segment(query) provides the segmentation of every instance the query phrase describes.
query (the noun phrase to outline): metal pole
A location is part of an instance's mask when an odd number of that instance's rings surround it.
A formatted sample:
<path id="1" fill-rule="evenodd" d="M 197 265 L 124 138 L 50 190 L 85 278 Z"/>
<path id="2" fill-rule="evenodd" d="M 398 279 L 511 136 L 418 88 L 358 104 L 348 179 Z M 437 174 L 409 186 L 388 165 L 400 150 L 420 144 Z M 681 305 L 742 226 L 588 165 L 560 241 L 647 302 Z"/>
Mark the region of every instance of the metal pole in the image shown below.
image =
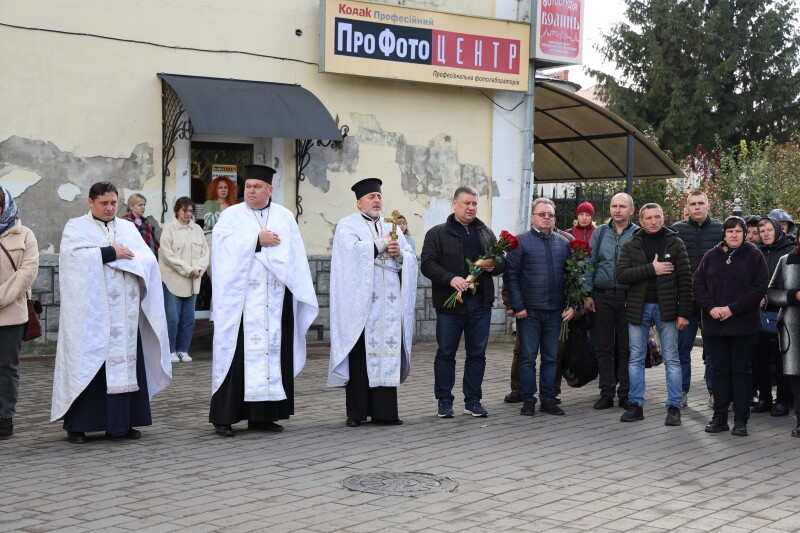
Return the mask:
<path id="1" fill-rule="evenodd" d="M 521 196 L 520 231 L 527 231 L 529 224 L 529 215 L 533 198 L 533 185 L 534 181 L 533 168 L 533 148 L 534 106 L 535 72 L 533 61 L 530 60 L 528 82 L 528 90 L 525 95 L 525 127 L 522 137 L 523 146 L 522 187 Z"/>
<path id="2" fill-rule="evenodd" d="M 634 132 L 628 132 L 627 137 L 627 157 L 626 194 L 633 195 L 634 162 Z"/>

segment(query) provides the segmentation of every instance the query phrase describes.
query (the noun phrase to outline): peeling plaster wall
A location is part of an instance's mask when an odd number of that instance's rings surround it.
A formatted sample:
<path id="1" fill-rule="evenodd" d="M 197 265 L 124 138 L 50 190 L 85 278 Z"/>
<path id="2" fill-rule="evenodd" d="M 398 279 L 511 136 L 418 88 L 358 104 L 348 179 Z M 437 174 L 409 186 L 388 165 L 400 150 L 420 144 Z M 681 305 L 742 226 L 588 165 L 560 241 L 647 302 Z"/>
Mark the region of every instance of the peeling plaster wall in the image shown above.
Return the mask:
<path id="1" fill-rule="evenodd" d="M 144 188 L 145 182 L 154 175 L 153 148 L 146 144 L 137 145 L 128 158 L 94 157 L 81 157 L 69 152 L 64 152 L 52 143 L 13 136 L 0 142 L 0 184 L 9 184 L 11 190 L 21 191 L 15 195 L 23 223 L 34 231 L 41 251 L 58 252 L 62 230 L 67 220 L 88 212 L 87 200 L 89 187 L 97 181 L 111 181 L 120 189 L 140 190 Z"/>

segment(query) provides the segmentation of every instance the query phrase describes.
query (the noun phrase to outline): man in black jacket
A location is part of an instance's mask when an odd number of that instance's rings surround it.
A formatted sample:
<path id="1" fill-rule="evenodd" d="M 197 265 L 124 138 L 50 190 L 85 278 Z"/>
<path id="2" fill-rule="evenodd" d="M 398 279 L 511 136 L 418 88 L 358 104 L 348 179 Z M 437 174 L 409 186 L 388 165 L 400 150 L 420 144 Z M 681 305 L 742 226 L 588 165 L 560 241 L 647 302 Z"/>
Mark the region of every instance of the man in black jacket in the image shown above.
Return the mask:
<path id="1" fill-rule="evenodd" d="M 688 194 L 686 207 L 690 218 L 674 223 L 672 228 L 684 243 L 689 259 L 692 275 L 697 269 L 705 253 L 721 241 L 722 231 L 722 222 L 707 215 L 710 207 L 706 194 L 700 191 L 694 190 Z M 692 313 L 687 327 L 679 332 L 678 349 L 682 374 L 682 406 L 686 408 L 691 379 L 691 353 L 700 323 L 700 308 L 693 303 Z M 712 393 L 713 355 L 708 349 L 704 347 L 705 363 L 706 361 L 705 379 L 709 396 L 708 407 L 713 407 Z"/>
<path id="2" fill-rule="evenodd" d="M 466 357 L 463 381 L 463 389 L 465 405 L 464 413 L 477 417 L 488 417 L 488 412 L 481 404 L 482 392 L 481 387 L 485 369 L 485 352 L 488 341 L 492 307 L 494 300 L 494 287 L 492 276 L 501 275 L 504 269 L 504 263 L 486 267 L 475 284 L 476 290 L 473 295 L 465 278 L 469 275 L 466 258 L 474 262 L 497 240 L 492 231 L 476 217 L 478 198 L 477 190 L 468 186 L 456 188 L 452 202 L 454 212 L 445 222 L 430 229 L 426 234 L 421 254 L 421 272 L 432 281 L 432 300 L 437 313 L 436 335 L 438 346 L 434 364 L 435 384 L 435 395 L 438 401 L 438 418 L 454 418 L 452 389 L 455 382 L 455 356 L 463 333 L 465 340 Z M 452 309 L 444 306 L 445 302 L 456 291 L 461 291 L 463 303 L 457 301 Z"/>
<path id="3" fill-rule="evenodd" d="M 686 327 L 692 309 L 691 294 L 692 277 L 685 247 L 674 231 L 664 227 L 663 209 L 657 204 L 649 203 L 641 207 L 639 220 L 641 229 L 635 231 L 632 238 L 623 245 L 616 271 L 616 280 L 629 286 L 626 298 L 626 312 L 629 325 L 629 407 L 620 420 L 624 422 L 633 422 L 643 419 L 645 385 L 644 360 L 647 350 L 648 333 L 651 325 L 655 325 L 658 331 L 666 374 L 667 398 L 665 404 L 668 411 L 664 425 L 675 426 L 681 425 L 681 370 L 677 352 L 679 331 Z"/>

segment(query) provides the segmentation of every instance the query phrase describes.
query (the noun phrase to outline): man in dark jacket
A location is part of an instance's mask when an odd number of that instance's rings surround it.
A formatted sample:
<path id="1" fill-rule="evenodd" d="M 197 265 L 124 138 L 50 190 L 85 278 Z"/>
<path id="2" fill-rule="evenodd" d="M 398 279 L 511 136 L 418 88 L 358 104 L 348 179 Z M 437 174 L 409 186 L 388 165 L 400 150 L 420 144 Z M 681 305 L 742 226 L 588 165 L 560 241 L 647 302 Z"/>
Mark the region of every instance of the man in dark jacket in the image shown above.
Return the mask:
<path id="1" fill-rule="evenodd" d="M 507 253 L 504 280 L 510 306 L 517 320 L 517 331 L 521 344 L 519 371 L 523 404 L 520 414 L 530 416 L 535 415 L 536 393 L 536 354 L 541 350 L 539 390 L 541 403 L 540 411 L 555 415 L 564 415 L 564 411 L 556 403 L 554 385 L 556 374 L 558 345 L 561 322 L 571 320 L 575 310 L 571 308 L 565 310 L 565 295 L 564 290 L 566 261 L 569 256 L 568 241 L 553 231 L 555 223 L 555 205 L 550 199 L 538 198 L 533 203 L 530 219 L 532 228 L 529 232 L 519 235 L 519 248 Z"/>
<path id="2" fill-rule="evenodd" d="M 680 410 L 681 404 L 681 369 L 678 354 L 678 332 L 686 327 L 692 312 L 691 290 L 692 274 L 685 246 L 673 230 L 664 227 L 663 209 L 657 204 L 649 203 L 641 207 L 639 220 L 641 227 L 623 247 L 617 267 L 616 276 L 618 282 L 629 285 L 626 302 L 630 345 L 629 374 L 630 383 L 629 408 L 621 417 L 622 422 L 642 421 L 645 389 L 644 359 L 648 348 L 648 335 L 651 324 L 657 325 L 666 375 L 668 397 L 666 401 L 667 413 L 665 425 L 676 426 L 681 424 Z"/>
<path id="3" fill-rule="evenodd" d="M 629 381 L 628 376 L 629 352 L 628 327 L 625 304 L 628 289 L 627 285 L 618 283 L 616 279 L 616 269 L 622 248 L 639 227 L 631 221 L 634 210 L 633 198 L 625 193 L 620 193 L 611 198 L 610 207 L 612 220 L 594 231 L 590 243 L 592 254 L 587 260 L 586 280 L 584 288 L 590 295 L 584 305 L 585 309 L 594 313 L 594 327 L 597 338 L 597 358 L 599 377 L 600 398 L 594 404 L 594 409 L 605 409 L 613 407 L 615 393 L 619 395 L 619 407 L 628 408 Z M 619 354 L 615 365 L 615 352 Z"/>
<path id="4" fill-rule="evenodd" d="M 722 225 L 720 221 L 709 216 L 709 202 L 706 194 L 700 191 L 694 190 L 689 193 L 686 203 L 689 218 L 675 223 L 672 228 L 684 243 L 689 259 L 692 275 L 696 271 L 705 253 L 721 241 Z M 679 332 L 678 349 L 682 374 L 682 407 L 686 407 L 691 380 L 691 353 L 700 323 L 700 308 L 694 303 L 688 326 Z M 708 407 L 714 407 L 711 399 L 713 368 L 713 355 L 704 342 L 704 351 L 706 368 L 704 376 L 709 396 Z"/>
<path id="5" fill-rule="evenodd" d="M 492 231 L 476 217 L 478 198 L 477 191 L 467 185 L 456 189 L 452 203 L 454 211 L 445 222 L 430 229 L 426 234 L 421 254 L 421 272 L 432 281 L 432 300 L 437 313 L 436 335 L 438 347 L 434 362 L 435 394 L 438 401 L 438 417 L 443 418 L 454 418 L 452 389 L 455 382 L 455 356 L 463 333 L 465 340 L 466 357 L 463 381 L 465 404 L 464 413 L 477 417 L 487 417 L 489 412 L 481 405 L 482 392 L 481 387 L 485 369 L 485 352 L 488 341 L 492 307 L 495 297 L 492 276 L 501 275 L 504 269 L 504 263 L 485 267 L 475 286 L 474 295 L 466 279 L 468 272 L 467 258 L 474 262 L 497 240 Z M 445 302 L 456 291 L 462 292 L 463 303 L 457 301 L 452 309 L 444 306 Z"/>

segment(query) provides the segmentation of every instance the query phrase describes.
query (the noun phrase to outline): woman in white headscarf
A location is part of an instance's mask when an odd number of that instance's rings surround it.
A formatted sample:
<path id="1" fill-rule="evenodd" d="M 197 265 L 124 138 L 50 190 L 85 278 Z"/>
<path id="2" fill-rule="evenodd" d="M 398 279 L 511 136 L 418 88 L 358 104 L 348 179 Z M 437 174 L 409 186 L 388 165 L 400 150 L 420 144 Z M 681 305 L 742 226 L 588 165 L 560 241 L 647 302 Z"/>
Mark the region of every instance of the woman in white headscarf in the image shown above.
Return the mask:
<path id="1" fill-rule="evenodd" d="M 0 439 L 9 438 L 13 433 L 13 419 L 18 395 L 19 368 L 19 355 L 24 329 L 28 319 L 27 298 L 30 294 L 32 284 L 38 273 L 39 256 L 37 241 L 32 231 L 21 224 L 16 203 L 8 190 L 0 186 Z"/>

